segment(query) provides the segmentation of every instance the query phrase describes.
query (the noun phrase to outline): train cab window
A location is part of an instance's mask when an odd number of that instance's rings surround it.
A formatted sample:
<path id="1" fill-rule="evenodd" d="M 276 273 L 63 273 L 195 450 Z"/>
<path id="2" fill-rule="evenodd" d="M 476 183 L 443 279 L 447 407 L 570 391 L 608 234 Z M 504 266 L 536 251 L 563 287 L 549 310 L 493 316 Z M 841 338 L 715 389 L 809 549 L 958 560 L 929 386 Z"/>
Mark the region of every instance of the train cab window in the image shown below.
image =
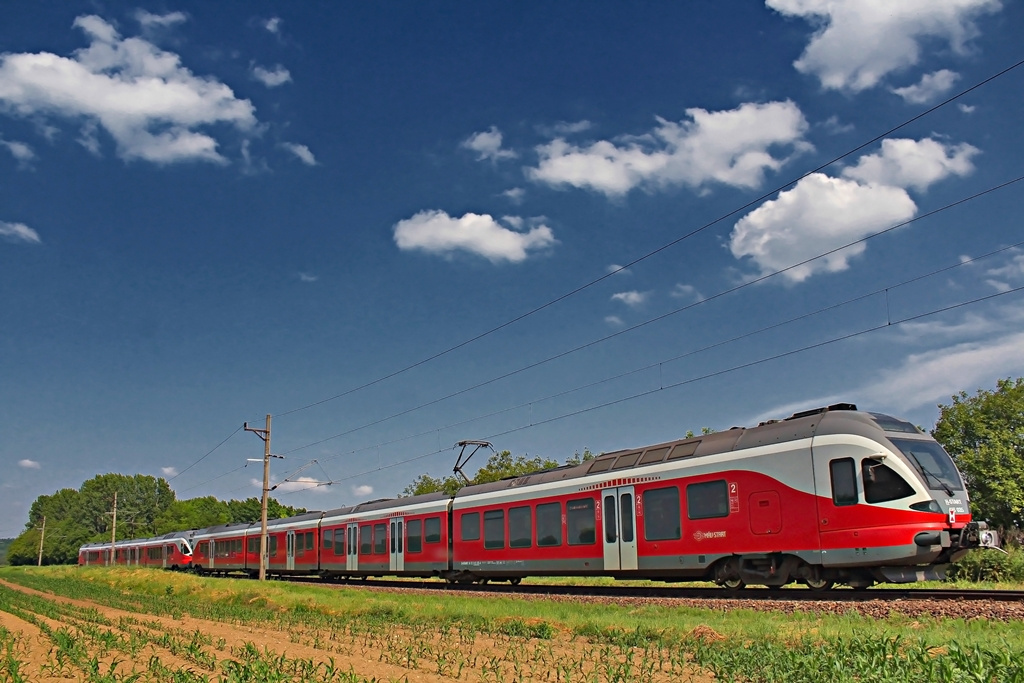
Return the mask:
<path id="1" fill-rule="evenodd" d="M 858 494 L 855 464 L 853 458 L 841 458 L 829 462 L 833 502 L 837 506 L 855 505 L 858 501 Z"/>
<path id="2" fill-rule="evenodd" d="M 488 549 L 500 549 L 505 547 L 505 528 L 504 519 L 505 515 L 503 510 L 489 510 L 484 513 L 484 547 Z"/>
<path id="3" fill-rule="evenodd" d="M 624 455 L 617 458 L 613 467 L 611 468 L 614 470 L 622 469 L 634 466 L 638 460 L 641 454 L 638 450 L 637 452 Z"/>
<path id="4" fill-rule="evenodd" d="M 604 472 L 609 470 L 616 459 L 614 457 L 610 458 L 597 459 L 593 462 L 588 471 L 589 474 Z"/>
<path id="5" fill-rule="evenodd" d="M 686 491 L 688 518 L 694 520 L 724 517 L 728 516 L 729 512 L 728 494 L 727 485 L 724 479 L 687 485 Z"/>
<path id="6" fill-rule="evenodd" d="M 439 517 L 432 517 L 425 520 L 424 528 L 425 542 L 429 544 L 432 543 L 440 543 L 441 539 L 441 521 Z"/>
<path id="7" fill-rule="evenodd" d="M 693 456 L 700 443 L 700 440 L 679 444 L 674 447 L 668 457 L 668 460 L 673 460 Z"/>
<path id="8" fill-rule="evenodd" d="M 475 541 L 480 539 L 480 516 L 478 512 L 466 513 L 461 516 L 461 540 L 466 541 Z"/>
<path id="9" fill-rule="evenodd" d="M 664 540 L 676 540 L 681 538 L 680 491 L 676 486 L 657 489 L 647 490 L 642 494 L 644 521 L 644 538 L 649 541 Z"/>
<path id="10" fill-rule="evenodd" d="M 526 506 L 512 508 L 509 510 L 508 521 L 509 548 L 529 548 L 532 544 L 532 535 L 531 512 L 530 507 Z"/>
<path id="11" fill-rule="evenodd" d="M 374 554 L 385 554 L 388 552 L 387 537 L 387 526 L 384 524 L 375 524 L 373 533 L 374 549 Z"/>
<path id="12" fill-rule="evenodd" d="M 408 552 L 413 553 L 417 553 L 422 551 L 422 520 L 409 520 L 406 526 L 407 540 L 406 547 Z"/>
<path id="13" fill-rule="evenodd" d="M 567 506 L 567 533 L 569 545 L 588 545 L 596 542 L 596 524 L 594 500 L 590 498 L 568 501 Z"/>
<path id="14" fill-rule="evenodd" d="M 875 459 L 867 458 L 862 461 L 862 476 L 866 503 L 878 503 L 896 500 L 910 496 L 915 493 L 911 485 L 892 469 Z"/>
<path id="15" fill-rule="evenodd" d="M 373 549 L 373 528 L 369 525 L 363 525 L 359 527 L 359 535 L 360 545 L 359 554 L 364 555 L 368 555 L 372 553 Z"/>
<path id="16" fill-rule="evenodd" d="M 346 554 L 345 529 L 344 527 L 338 527 L 333 530 L 333 554 L 336 556 L 342 556 Z"/>
<path id="17" fill-rule="evenodd" d="M 656 463 L 663 461 L 669 450 L 668 446 L 662 448 L 650 449 L 645 452 L 642 457 L 639 464 L 644 465 Z"/>
<path id="18" fill-rule="evenodd" d="M 562 515 L 560 502 L 540 504 L 536 506 L 536 525 L 537 545 L 543 547 L 560 546 L 562 542 Z"/>

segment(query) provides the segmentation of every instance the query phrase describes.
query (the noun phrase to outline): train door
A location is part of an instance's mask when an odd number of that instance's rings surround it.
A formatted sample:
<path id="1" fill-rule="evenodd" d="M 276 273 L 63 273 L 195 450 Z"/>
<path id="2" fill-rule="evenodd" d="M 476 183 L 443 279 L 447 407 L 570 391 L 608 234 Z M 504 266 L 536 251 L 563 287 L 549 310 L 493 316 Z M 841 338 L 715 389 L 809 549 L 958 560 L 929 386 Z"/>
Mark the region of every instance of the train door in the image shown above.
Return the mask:
<path id="1" fill-rule="evenodd" d="M 358 571 L 358 537 L 359 529 L 358 524 L 352 523 L 347 525 L 346 538 L 346 570 L 351 571 Z"/>
<path id="2" fill-rule="evenodd" d="M 604 569 L 609 570 L 638 570 L 634 486 L 602 489 L 603 541 L 604 547 Z"/>
<path id="3" fill-rule="evenodd" d="M 404 520 L 401 518 L 392 518 L 390 521 L 390 559 L 389 570 L 399 572 L 404 571 Z"/>
<path id="4" fill-rule="evenodd" d="M 295 569 L 295 533 L 292 529 L 286 532 L 286 570 L 291 571 Z"/>

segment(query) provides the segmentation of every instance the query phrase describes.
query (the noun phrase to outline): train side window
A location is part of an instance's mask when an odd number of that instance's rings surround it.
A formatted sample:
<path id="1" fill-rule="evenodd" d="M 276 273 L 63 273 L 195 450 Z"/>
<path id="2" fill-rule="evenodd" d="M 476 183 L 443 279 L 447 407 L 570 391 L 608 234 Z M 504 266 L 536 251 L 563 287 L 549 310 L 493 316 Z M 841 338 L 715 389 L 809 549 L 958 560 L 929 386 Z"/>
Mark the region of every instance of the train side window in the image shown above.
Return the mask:
<path id="1" fill-rule="evenodd" d="M 668 456 L 668 460 L 673 460 L 681 458 L 693 456 L 700 443 L 700 440 L 676 445 Z"/>
<path id="2" fill-rule="evenodd" d="M 368 555 L 372 553 L 373 549 L 373 528 L 369 525 L 363 525 L 359 527 L 360 555 Z"/>
<path id="3" fill-rule="evenodd" d="M 681 538 L 681 515 L 679 490 L 676 486 L 649 490 L 643 492 L 644 535 L 646 540 L 650 541 L 663 540 L 676 540 Z"/>
<path id="4" fill-rule="evenodd" d="M 480 539 L 480 516 L 478 512 L 464 513 L 461 517 L 461 539 L 464 541 L 475 541 Z"/>
<path id="5" fill-rule="evenodd" d="M 388 552 L 387 531 L 387 525 L 382 523 L 380 524 L 375 524 L 373 533 L 374 545 L 374 554 L 385 554 Z"/>
<path id="6" fill-rule="evenodd" d="M 914 491 L 911 485 L 907 482 L 897 473 L 886 465 L 871 458 L 862 460 L 862 474 L 865 499 L 866 503 L 878 503 L 896 500 L 913 495 Z"/>
<path id="7" fill-rule="evenodd" d="M 510 508 L 508 518 L 509 542 L 509 548 L 529 548 L 532 544 L 532 534 L 531 511 L 529 506 Z"/>
<path id="8" fill-rule="evenodd" d="M 305 546 L 306 550 L 311 550 L 315 549 L 314 531 L 310 531 L 305 533 Z"/>
<path id="9" fill-rule="evenodd" d="M 208 556 L 208 541 L 201 541 L 197 546 L 197 551 L 200 555 Z"/>
<path id="10" fill-rule="evenodd" d="M 837 506 L 855 505 L 858 501 L 858 495 L 855 464 L 853 458 L 841 458 L 829 462 L 833 502 Z"/>
<path id="11" fill-rule="evenodd" d="M 258 553 L 259 549 L 259 537 L 249 537 L 247 540 L 247 552 L 251 554 L 254 553 Z"/>
<path id="12" fill-rule="evenodd" d="M 433 517 L 425 519 L 424 529 L 425 543 L 440 543 L 441 539 L 441 521 L 439 517 Z"/>
<path id="13" fill-rule="evenodd" d="M 345 531 L 345 527 L 338 527 L 333 530 L 334 537 L 333 550 L 335 556 L 342 556 L 346 554 Z"/>
<path id="14" fill-rule="evenodd" d="M 540 504 L 536 506 L 536 519 L 537 545 L 544 547 L 558 546 L 562 545 L 562 515 L 560 502 Z"/>
<path id="15" fill-rule="evenodd" d="M 567 506 L 568 545 L 588 545 L 596 542 L 596 525 L 594 499 L 590 498 L 568 501 Z"/>
<path id="16" fill-rule="evenodd" d="M 407 540 L 406 547 L 408 552 L 413 553 L 417 553 L 422 551 L 422 520 L 409 520 L 406 526 Z"/>
<path id="17" fill-rule="evenodd" d="M 505 547 L 505 516 L 503 510 L 490 510 L 484 512 L 484 547 L 487 549 L 500 549 Z"/>
<path id="18" fill-rule="evenodd" d="M 728 494 L 727 485 L 724 479 L 687 485 L 686 491 L 688 518 L 692 520 L 727 517 L 729 513 Z"/>
<path id="19" fill-rule="evenodd" d="M 652 464 L 663 461 L 669 450 L 668 446 L 662 448 L 650 449 L 646 451 L 640 461 L 640 465 Z"/>
<path id="20" fill-rule="evenodd" d="M 328 550 L 333 550 L 333 534 L 332 530 L 328 529 L 323 529 L 322 532 L 323 539 L 322 540 L 322 545 L 323 549 Z"/>
<path id="21" fill-rule="evenodd" d="M 269 547 L 268 554 L 270 557 L 276 556 L 278 547 L 278 540 L 276 536 L 270 536 L 268 540 Z"/>

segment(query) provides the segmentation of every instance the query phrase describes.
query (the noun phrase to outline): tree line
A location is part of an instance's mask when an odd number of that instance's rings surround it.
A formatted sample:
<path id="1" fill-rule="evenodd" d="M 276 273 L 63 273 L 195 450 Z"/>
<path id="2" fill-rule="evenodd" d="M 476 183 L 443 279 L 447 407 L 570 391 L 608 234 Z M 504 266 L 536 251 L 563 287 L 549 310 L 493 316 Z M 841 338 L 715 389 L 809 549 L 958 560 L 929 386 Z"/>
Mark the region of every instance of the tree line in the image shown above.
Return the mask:
<path id="1" fill-rule="evenodd" d="M 84 482 L 79 490 L 67 488 L 39 498 L 32 504 L 25 531 L 10 543 L 6 553 L 11 564 L 36 563 L 43 517 L 47 518 L 42 560 L 47 564 L 75 563 L 80 544 L 110 540 L 114 492 L 118 497 L 117 539 L 139 538 L 233 522 L 257 522 L 260 518 L 260 499 L 221 501 L 211 496 L 178 501 L 165 479 L 144 475 L 103 474 Z M 940 416 L 930 434 L 948 451 L 964 477 L 969 494 L 973 516 L 1015 537 L 1024 529 L 1024 378 L 998 380 L 995 390 L 979 390 L 973 396 L 961 391 L 948 405 L 939 404 Z M 543 457 L 513 456 L 509 450 L 493 453 L 472 479 L 465 480 L 458 476 L 434 477 L 424 473 L 412 481 L 399 495 L 408 496 L 437 492 L 453 494 L 468 483 L 482 484 L 593 459 L 594 455 L 586 449 L 562 463 Z M 272 499 L 268 503 L 268 518 L 276 519 L 302 513 L 304 509 L 285 506 Z"/>

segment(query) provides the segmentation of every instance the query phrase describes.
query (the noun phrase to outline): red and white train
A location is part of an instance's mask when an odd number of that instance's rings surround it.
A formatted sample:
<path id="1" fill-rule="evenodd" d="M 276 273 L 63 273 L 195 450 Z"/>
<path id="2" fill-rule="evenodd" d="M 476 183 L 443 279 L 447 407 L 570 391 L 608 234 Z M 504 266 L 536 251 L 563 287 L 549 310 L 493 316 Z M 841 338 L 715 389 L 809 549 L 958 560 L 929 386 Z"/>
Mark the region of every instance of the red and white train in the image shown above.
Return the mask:
<path id="1" fill-rule="evenodd" d="M 902 583 L 943 578 L 946 566 L 972 548 L 999 547 L 999 536 L 971 518 L 964 483 L 953 462 L 937 442 L 905 420 L 859 411 L 852 404 L 837 404 L 759 425 L 599 455 L 591 461 L 491 483 L 467 486 L 453 496 L 439 493 L 371 502 L 268 522 L 268 573 L 272 575 L 318 575 L 324 578 L 383 576 L 438 577 L 455 582 L 506 580 L 515 583 L 528 576 L 595 576 L 672 581 L 713 581 L 731 589 L 753 584 L 775 587 L 797 582 L 822 590 L 839 583 L 862 588 L 878 582 Z M 176 534 L 182 548 L 192 548 L 190 561 L 172 561 L 157 551 L 161 538 L 119 542 L 116 562 L 192 569 L 204 573 L 258 573 L 260 524 L 235 524 Z M 102 563 L 103 543 L 82 547 L 80 564 Z"/>

